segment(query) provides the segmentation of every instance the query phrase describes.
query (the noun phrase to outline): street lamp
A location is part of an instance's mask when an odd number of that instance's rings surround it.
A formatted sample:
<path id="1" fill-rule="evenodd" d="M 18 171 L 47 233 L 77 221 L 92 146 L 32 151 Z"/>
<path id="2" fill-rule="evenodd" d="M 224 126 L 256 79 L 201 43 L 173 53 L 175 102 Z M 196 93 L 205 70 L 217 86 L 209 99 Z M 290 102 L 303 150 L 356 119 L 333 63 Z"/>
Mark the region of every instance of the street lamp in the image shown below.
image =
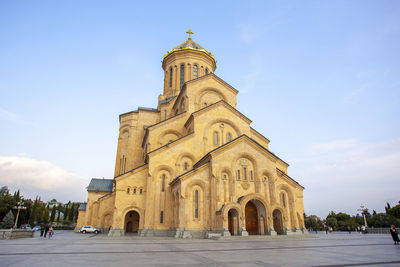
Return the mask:
<path id="1" fill-rule="evenodd" d="M 363 215 L 365 227 L 367 228 L 368 227 L 367 224 L 365 213 L 365 212 L 369 210 L 366 208 L 365 207 L 365 206 L 361 204 L 360 207 L 361 208 L 356 210 L 359 211 L 361 211 Z"/>
<path id="2" fill-rule="evenodd" d="M 14 209 L 18 209 L 18 210 L 14 226 L 13 225 L 14 230 L 17 226 L 18 218 L 19 218 L 19 214 L 21 209 L 25 210 L 26 208 L 27 207 L 23 206 L 23 201 L 19 201 L 18 203 L 17 201 L 17 206 L 14 207 Z"/>

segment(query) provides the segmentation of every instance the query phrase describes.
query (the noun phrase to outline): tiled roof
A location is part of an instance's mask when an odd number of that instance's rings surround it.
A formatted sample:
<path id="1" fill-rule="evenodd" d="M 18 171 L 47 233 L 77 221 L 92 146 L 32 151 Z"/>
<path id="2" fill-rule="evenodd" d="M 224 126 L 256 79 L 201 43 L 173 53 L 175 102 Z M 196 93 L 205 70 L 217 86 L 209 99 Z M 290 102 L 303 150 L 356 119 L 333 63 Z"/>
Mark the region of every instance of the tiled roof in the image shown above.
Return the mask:
<path id="1" fill-rule="evenodd" d="M 86 210 L 86 207 L 87 203 L 81 203 L 78 209 L 79 210 Z"/>
<path id="2" fill-rule="evenodd" d="M 102 179 L 92 178 L 88 187 L 87 188 L 88 191 L 95 191 L 108 192 L 112 192 L 113 186 L 113 180 L 111 179 Z"/>

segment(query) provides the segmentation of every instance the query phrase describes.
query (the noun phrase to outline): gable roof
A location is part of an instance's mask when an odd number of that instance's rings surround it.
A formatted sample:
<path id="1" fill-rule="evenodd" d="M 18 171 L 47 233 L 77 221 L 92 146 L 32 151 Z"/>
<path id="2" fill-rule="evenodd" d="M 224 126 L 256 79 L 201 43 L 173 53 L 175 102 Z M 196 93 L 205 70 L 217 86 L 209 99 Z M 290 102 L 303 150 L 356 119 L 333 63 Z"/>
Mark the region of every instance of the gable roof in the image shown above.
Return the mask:
<path id="1" fill-rule="evenodd" d="M 246 138 L 255 144 L 263 150 L 269 154 L 273 157 L 281 161 L 287 165 L 289 166 L 289 164 L 284 161 L 266 148 L 253 139 L 248 136 L 244 134 L 242 134 L 236 138 L 210 151 L 205 155 L 198 161 L 192 166 L 196 167 L 199 163 L 200 164 L 206 159 L 214 152 L 240 139 L 245 138 Z"/>
<path id="2" fill-rule="evenodd" d="M 233 112 L 236 113 L 244 120 L 249 124 L 252 122 L 251 119 L 250 119 L 244 115 L 239 111 L 232 106 L 230 104 L 223 100 L 219 100 L 219 101 L 209 105 L 196 111 L 191 114 L 185 123 L 184 126 L 187 127 L 187 126 L 191 120 L 193 120 L 194 115 L 197 115 L 207 109 L 211 109 L 218 106 L 219 105 L 224 105 Z"/>
<path id="3" fill-rule="evenodd" d="M 111 179 L 104 179 L 92 178 L 88 187 L 87 186 L 87 191 L 93 191 L 108 192 L 112 192 L 113 186 L 113 180 Z"/>

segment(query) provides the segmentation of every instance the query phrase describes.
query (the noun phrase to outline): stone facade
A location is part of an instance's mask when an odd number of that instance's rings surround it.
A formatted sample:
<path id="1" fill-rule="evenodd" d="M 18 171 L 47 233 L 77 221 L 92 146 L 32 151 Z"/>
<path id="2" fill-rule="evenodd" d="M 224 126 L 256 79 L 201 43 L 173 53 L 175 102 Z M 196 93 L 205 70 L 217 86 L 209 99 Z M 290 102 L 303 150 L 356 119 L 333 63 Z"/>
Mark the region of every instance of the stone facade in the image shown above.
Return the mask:
<path id="1" fill-rule="evenodd" d="M 120 115 L 120 125 L 114 179 L 92 179 L 88 189 L 88 203 L 79 210 L 78 226 L 91 225 L 100 228 L 110 229 L 109 236 L 122 235 L 128 232 L 137 232 L 142 236 L 173 236 L 182 238 L 258 234 L 265 235 L 302 233 L 304 228 L 303 211 L 303 187 L 287 175 L 288 164 L 273 153 L 268 150 L 269 140 L 250 126 L 251 120 L 236 109 L 238 91 L 214 74 L 216 67 L 214 56 L 196 43 L 190 39 L 165 54 L 162 65 L 165 73 L 163 94 L 159 96 L 157 109 L 142 108 Z"/>

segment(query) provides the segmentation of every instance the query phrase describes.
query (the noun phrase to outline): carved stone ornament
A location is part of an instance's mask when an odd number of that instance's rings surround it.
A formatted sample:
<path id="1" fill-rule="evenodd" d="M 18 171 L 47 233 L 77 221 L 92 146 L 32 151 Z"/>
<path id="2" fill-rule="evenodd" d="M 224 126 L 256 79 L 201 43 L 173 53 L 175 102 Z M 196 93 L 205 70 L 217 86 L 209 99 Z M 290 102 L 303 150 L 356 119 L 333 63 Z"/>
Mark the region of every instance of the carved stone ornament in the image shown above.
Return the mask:
<path id="1" fill-rule="evenodd" d="M 247 181 L 246 181 L 241 184 L 241 185 L 244 190 L 245 190 L 249 189 L 250 185 L 251 184 Z"/>

